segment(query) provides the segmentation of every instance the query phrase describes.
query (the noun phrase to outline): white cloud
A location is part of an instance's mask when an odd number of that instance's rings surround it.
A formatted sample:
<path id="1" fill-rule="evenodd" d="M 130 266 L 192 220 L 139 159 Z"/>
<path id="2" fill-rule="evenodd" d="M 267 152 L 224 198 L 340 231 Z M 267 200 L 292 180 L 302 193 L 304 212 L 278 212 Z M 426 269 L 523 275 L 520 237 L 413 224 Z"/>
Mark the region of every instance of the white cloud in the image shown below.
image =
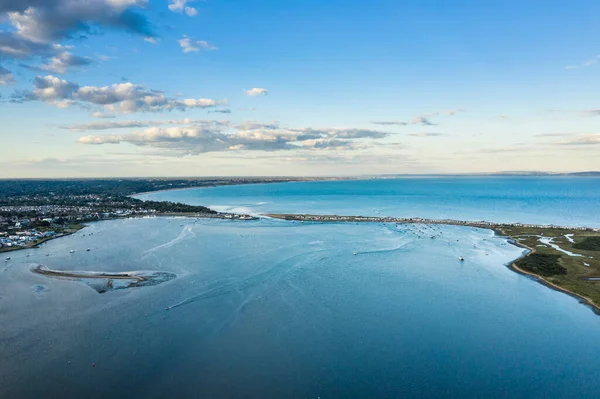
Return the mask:
<path id="1" fill-rule="evenodd" d="M 65 108 L 77 104 L 83 104 L 103 106 L 105 111 L 111 113 L 155 112 L 177 110 L 185 110 L 195 108 L 212 108 L 223 104 L 223 102 L 204 98 L 193 98 L 180 100 L 170 97 L 159 91 L 146 89 L 141 86 L 128 82 L 99 87 L 95 86 L 82 86 L 78 84 L 49 75 L 44 77 L 39 76 L 34 79 L 34 87 L 32 91 L 20 93 L 12 99 L 16 101 L 28 101 L 39 100 L 58 107 Z"/>
<path id="2" fill-rule="evenodd" d="M 5 85 L 11 84 L 16 82 L 12 73 L 4 67 L 0 66 L 0 86 Z"/>
<path id="3" fill-rule="evenodd" d="M 217 50 L 218 48 L 209 44 L 208 42 L 204 41 L 199 41 L 193 40 L 189 37 L 187 35 L 183 35 L 183 36 L 178 42 L 184 53 L 195 52 L 202 50 L 208 51 Z"/>
<path id="4" fill-rule="evenodd" d="M 172 12 L 179 13 L 184 13 L 190 17 L 195 16 L 199 13 L 196 8 L 186 5 L 189 3 L 193 2 L 193 0 L 170 0 L 170 3 L 168 7 Z"/>
<path id="5" fill-rule="evenodd" d="M 115 115 L 113 114 L 109 114 L 102 112 L 97 111 L 92 114 L 92 116 L 96 118 L 107 119 L 115 118 Z"/>
<path id="6" fill-rule="evenodd" d="M 569 145 L 600 145 L 600 132 L 595 134 L 584 134 L 577 137 L 559 142 L 558 144 Z"/>
<path id="7" fill-rule="evenodd" d="M 51 58 L 49 62 L 39 67 L 39 69 L 62 74 L 66 73 L 70 69 L 84 66 L 89 65 L 95 63 L 92 59 L 88 57 L 84 57 L 75 55 L 69 52 L 64 51 Z"/>
<path id="8" fill-rule="evenodd" d="M 16 35 L 36 43 L 45 43 L 66 38 L 79 31 L 87 32 L 94 25 L 118 28 L 148 36 L 154 36 L 151 31 L 150 25 L 144 16 L 138 13 L 136 9 L 144 8 L 147 4 L 147 0 L 90 0 L 86 1 L 76 0 L 21 0 L 17 1 L 3 1 L 0 5 L 0 12 L 6 12 L 8 22 L 16 29 Z"/>
<path id="9" fill-rule="evenodd" d="M 593 58 L 586 61 L 580 64 L 574 65 L 570 65 L 565 67 L 566 70 L 572 70 L 591 66 L 599 62 L 597 61 L 600 60 L 600 55 L 598 55 Z"/>
<path id="10" fill-rule="evenodd" d="M 286 129 L 275 127 L 270 124 L 236 125 L 233 132 L 227 132 L 229 125 L 222 122 L 207 121 L 199 126 L 162 128 L 158 127 L 152 127 L 146 130 L 123 135 L 93 135 L 81 137 L 78 142 L 82 144 L 93 145 L 127 143 L 137 146 L 147 146 L 159 149 L 173 151 L 180 154 L 196 154 L 221 151 L 276 151 L 306 149 L 315 150 L 353 150 L 361 147 L 361 139 L 379 139 L 387 137 L 390 133 L 360 129 L 329 128 L 325 129 L 302 128 Z M 252 130 L 244 130 L 245 127 L 257 128 Z"/>
<path id="11" fill-rule="evenodd" d="M 154 44 L 158 44 L 160 41 L 160 39 L 155 37 L 144 37 L 144 39 L 143 40 L 149 43 Z"/>
<path id="12" fill-rule="evenodd" d="M 197 9 L 193 7 L 185 7 L 185 9 L 184 10 L 187 15 L 191 17 L 192 16 L 196 16 L 198 13 Z"/>
<path id="13" fill-rule="evenodd" d="M 264 88 L 253 88 L 251 89 L 246 91 L 246 94 L 249 96 L 255 96 L 266 95 L 268 94 L 268 90 Z"/>

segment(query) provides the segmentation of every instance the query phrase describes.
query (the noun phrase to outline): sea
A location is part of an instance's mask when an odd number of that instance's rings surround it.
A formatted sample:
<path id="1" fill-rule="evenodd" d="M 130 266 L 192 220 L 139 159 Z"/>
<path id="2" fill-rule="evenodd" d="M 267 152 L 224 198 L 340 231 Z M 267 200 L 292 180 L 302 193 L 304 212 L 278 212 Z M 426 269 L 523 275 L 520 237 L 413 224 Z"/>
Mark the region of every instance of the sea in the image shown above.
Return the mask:
<path id="1" fill-rule="evenodd" d="M 571 296 L 549 289 L 530 278 L 514 273 L 506 266 L 524 252 L 488 229 L 442 225 L 296 223 L 268 218 L 246 221 L 154 217 L 93 222 L 75 234 L 44 243 L 40 248 L 13 252 L 0 266 L 0 398 L 540 398 L 597 398 L 600 391 L 600 316 Z M 440 218 L 600 227 L 600 179 L 584 177 L 448 177 L 260 184 L 156 192 L 138 196 L 143 199 L 166 200 L 210 206 L 220 210 L 258 214 L 278 212 Z M 177 277 L 157 285 L 97 292 L 84 281 L 52 278 L 30 272 L 39 263 L 53 270 L 118 272 L 137 271 L 174 273 Z"/>

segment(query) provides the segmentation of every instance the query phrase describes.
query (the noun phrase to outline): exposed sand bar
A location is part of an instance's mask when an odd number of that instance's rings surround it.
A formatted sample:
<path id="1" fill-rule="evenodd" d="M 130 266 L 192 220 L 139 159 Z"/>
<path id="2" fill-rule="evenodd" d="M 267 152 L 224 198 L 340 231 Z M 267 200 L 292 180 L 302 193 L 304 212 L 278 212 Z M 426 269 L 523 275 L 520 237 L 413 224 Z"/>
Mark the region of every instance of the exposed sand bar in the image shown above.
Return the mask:
<path id="1" fill-rule="evenodd" d="M 111 273 L 99 272 L 89 272 L 67 271 L 62 271 L 52 270 L 43 265 L 39 265 L 31 269 L 33 273 L 54 277 L 72 278 L 81 279 L 91 279 L 95 278 L 100 279 L 126 279 L 130 280 L 133 279 L 139 281 L 139 282 L 148 280 L 150 278 L 138 275 L 134 272 Z"/>
<path id="2" fill-rule="evenodd" d="M 173 279 L 178 276 L 172 272 L 154 271 L 118 272 L 96 272 L 74 271 L 64 271 L 52 270 L 43 265 L 38 265 L 30 270 L 36 274 L 42 275 L 46 277 L 71 280 L 83 282 L 101 294 L 110 291 L 132 288 L 157 285 Z"/>

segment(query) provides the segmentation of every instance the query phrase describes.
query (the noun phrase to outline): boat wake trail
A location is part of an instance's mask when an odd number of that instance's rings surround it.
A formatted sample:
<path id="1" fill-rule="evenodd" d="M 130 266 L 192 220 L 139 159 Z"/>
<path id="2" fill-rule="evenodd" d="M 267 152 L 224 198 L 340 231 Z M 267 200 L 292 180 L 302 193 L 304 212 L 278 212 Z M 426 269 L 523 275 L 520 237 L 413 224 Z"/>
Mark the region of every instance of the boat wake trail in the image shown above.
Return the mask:
<path id="1" fill-rule="evenodd" d="M 296 259 L 312 253 L 302 253 L 282 260 L 267 270 L 260 271 L 244 279 L 232 281 L 207 290 L 175 304 L 167 307 L 166 310 L 172 309 L 210 298 L 227 294 L 234 292 L 241 292 L 264 283 L 268 280 L 274 280 L 279 279 L 297 264 Z"/>
<path id="2" fill-rule="evenodd" d="M 189 238 L 195 237 L 195 233 L 192 230 L 192 226 L 185 226 L 179 235 L 175 238 L 166 243 L 160 245 L 147 250 L 143 254 L 142 259 L 144 259 L 158 250 L 170 247 L 183 240 Z"/>

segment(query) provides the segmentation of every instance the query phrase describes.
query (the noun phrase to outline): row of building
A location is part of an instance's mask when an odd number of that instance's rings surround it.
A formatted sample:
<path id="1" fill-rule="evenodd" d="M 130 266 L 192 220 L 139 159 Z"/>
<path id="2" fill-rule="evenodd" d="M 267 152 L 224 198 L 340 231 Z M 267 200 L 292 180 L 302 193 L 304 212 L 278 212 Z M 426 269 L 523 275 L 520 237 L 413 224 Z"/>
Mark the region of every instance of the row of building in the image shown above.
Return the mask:
<path id="1" fill-rule="evenodd" d="M 41 232 L 35 229 L 27 229 L 29 230 L 17 231 L 13 233 L 4 232 L 0 232 L 0 248 L 22 247 L 30 245 L 42 239 L 57 235 L 55 231 L 49 231 Z"/>

